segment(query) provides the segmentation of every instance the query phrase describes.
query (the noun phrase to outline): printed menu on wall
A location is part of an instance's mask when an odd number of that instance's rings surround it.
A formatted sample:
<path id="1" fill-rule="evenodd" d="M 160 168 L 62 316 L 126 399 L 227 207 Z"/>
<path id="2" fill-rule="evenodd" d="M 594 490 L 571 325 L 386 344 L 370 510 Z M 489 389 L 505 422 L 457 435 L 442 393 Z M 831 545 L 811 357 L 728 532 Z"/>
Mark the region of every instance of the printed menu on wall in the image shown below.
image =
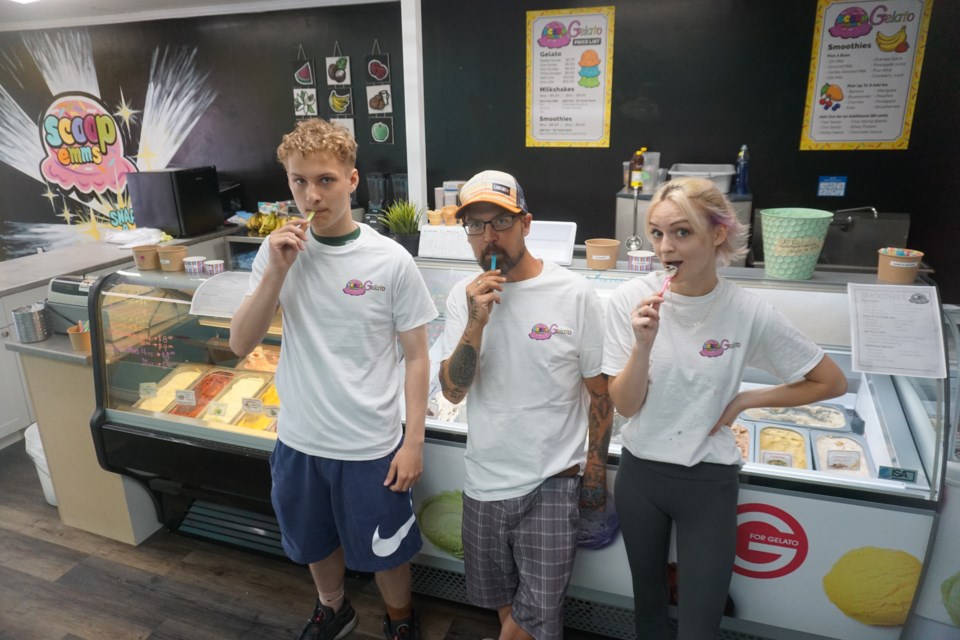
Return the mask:
<path id="1" fill-rule="evenodd" d="M 527 56 L 526 147 L 609 147 L 614 34 L 614 7 L 597 7 L 588 9 L 537 11 L 527 12 Z"/>
<path id="2" fill-rule="evenodd" d="M 869 1 L 819 0 L 800 147 L 801 150 L 846 150 L 907 149 L 933 0 L 877 0 Z"/>

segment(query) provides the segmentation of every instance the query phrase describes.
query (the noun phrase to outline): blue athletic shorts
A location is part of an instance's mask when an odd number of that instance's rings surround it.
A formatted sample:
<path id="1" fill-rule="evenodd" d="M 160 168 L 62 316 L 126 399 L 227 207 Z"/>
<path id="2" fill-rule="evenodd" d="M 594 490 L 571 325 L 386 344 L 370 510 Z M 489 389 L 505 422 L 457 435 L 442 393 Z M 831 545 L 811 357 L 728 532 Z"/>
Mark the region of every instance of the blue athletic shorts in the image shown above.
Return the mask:
<path id="1" fill-rule="evenodd" d="M 271 457 L 272 485 L 272 502 L 279 522 L 284 550 L 295 563 L 308 564 L 324 559 L 342 545 L 347 567 L 355 571 L 376 572 L 394 568 L 412 559 L 423 546 L 413 509 L 411 492 L 393 492 L 383 484 L 396 451 L 381 459 L 366 461 L 344 461 L 311 456 L 292 449 L 278 440 Z"/>

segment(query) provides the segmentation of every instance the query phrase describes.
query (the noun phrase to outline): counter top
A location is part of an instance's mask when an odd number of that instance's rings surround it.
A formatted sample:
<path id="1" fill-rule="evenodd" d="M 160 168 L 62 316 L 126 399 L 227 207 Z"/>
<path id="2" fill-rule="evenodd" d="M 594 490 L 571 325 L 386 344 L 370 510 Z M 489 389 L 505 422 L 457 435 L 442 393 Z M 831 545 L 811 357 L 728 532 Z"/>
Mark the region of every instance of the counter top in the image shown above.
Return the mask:
<path id="1" fill-rule="evenodd" d="M 118 245 L 100 241 L 94 242 L 79 242 L 71 246 L 0 262 L 0 297 L 47 284 L 52 278 L 65 275 L 78 275 L 133 261 L 133 257 L 129 248 L 123 249 Z M 237 226 L 225 226 L 215 231 L 195 237 L 174 239 L 168 243 L 190 245 L 230 235 L 237 231 Z"/>
<path id="2" fill-rule="evenodd" d="M 27 355 L 32 355 L 44 358 L 77 364 L 90 365 L 92 357 L 90 352 L 78 352 L 73 350 L 68 336 L 54 333 L 46 340 L 30 343 L 21 343 L 13 339 L 4 342 L 7 350 Z"/>

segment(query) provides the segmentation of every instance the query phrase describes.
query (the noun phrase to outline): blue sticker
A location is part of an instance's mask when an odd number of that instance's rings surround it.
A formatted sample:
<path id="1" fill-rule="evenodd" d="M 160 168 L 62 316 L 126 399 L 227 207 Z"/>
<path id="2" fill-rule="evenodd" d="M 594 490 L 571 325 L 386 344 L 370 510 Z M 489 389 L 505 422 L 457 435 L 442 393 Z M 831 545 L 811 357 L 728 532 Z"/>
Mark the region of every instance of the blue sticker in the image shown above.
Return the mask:
<path id="1" fill-rule="evenodd" d="M 899 481 L 909 483 L 917 483 L 917 471 L 915 470 L 897 468 L 886 466 L 880 466 L 878 470 L 878 478 L 883 479 Z"/>
<path id="2" fill-rule="evenodd" d="M 844 197 L 845 191 L 847 180 L 847 176 L 819 176 L 818 196 L 823 197 Z"/>

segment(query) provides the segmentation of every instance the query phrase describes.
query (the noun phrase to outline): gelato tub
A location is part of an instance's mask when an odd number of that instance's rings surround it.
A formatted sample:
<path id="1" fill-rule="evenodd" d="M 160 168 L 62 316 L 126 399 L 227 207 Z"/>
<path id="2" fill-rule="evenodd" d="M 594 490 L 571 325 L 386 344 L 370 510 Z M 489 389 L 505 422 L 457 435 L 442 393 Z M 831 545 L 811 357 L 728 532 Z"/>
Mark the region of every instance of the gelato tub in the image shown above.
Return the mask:
<path id="1" fill-rule="evenodd" d="M 136 403 L 133 408 L 148 411 L 164 411 L 174 402 L 177 390 L 187 390 L 208 368 L 202 365 L 185 364 L 177 367 L 157 383 L 157 395 L 151 398 L 143 398 Z"/>
<path id="2" fill-rule="evenodd" d="M 850 431 L 850 424 L 845 411 L 843 407 L 836 405 L 818 404 L 793 407 L 767 407 L 746 409 L 741 415 L 746 419 L 761 422 L 769 422 L 797 427 L 806 427 L 818 429 Z"/>
<path id="3" fill-rule="evenodd" d="M 786 427 L 766 425 L 758 427 L 758 435 L 757 462 L 778 466 L 806 469 L 812 469 L 808 438 L 806 434 L 800 430 Z"/>
<path id="4" fill-rule="evenodd" d="M 237 365 L 237 370 L 248 370 L 274 373 L 276 371 L 280 354 L 279 347 L 259 345 L 248 356 Z"/>
<path id="5" fill-rule="evenodd" d="M 229 423 L 236 419 L 242 410 L 244 399 L 252 399 L 263 387 L 267 380 L 264 376 L 253 374 L 243 374 L 237 373 L 233 380 L 214 400 L 210 402 L 206 411 L 203 416 L 203 420 L 210 422 Z"/>
<path id="6" fill-rule="evenodd" d="M 738 449 L 740 450 L 741 456 L 744 462 L 750 462 L 754 459 L 755 431 L 754 426 L 750 423 L 737 421 L 731 427 Z"/>
<path id="7" fill-rule="evenodd" d="M 191 389 L 194 393 L 194 404 L 177 404 L 168 412 L 172 415 L 195 418 L 203 412 L 211 401 L 227 387 L 234 378 L 234 374 L 228 371 L 220 370 L 215 370 L 202 377 Z"/>
<path id="8" fill-rule="evenodd" d="M 816 469 L 820 471 L 864 477 L 871 477 L 875 475 L 872 471 L 872 467 L 865 440 L 851 434 L 838 435 L 830 434 L 818 434 L 812 433 Z"/>
<path id="9" fill-rule="evenodd" d="M 256 430 L 275 431 L 275 419 L 265 413 L 244 412 L 236 422 L 237 426 Z M 271 406 L 279 406 L 279 398 L 276 389 L 275 384 L 271 383 L 259 394 L 258 398 L 262 403 L 264 407 Z"/>

